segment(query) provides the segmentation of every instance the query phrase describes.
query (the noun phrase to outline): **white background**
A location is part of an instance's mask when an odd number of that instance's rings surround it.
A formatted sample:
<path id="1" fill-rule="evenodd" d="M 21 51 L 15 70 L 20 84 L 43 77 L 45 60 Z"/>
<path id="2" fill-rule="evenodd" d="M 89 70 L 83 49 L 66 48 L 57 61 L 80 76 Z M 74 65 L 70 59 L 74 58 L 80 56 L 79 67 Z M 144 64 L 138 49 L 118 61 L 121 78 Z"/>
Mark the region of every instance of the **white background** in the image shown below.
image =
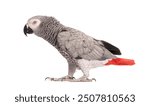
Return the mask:
<path id="1" fill-rule="evenodd" d="M 0 2 L 0 74 L 0 105 L 11 106 L 16 105 L 14 106 L 33 105 L 40 106 L 47 105 L 45 106 L 56 105 L 98 105 L 109 106 L 107 105 L 116 106 L 146 106 L 150 105 L 149 101 L 150 91 L 149 82 L 150 78 L 149 61 L 150 58 L 149 53 L 149 40 L 148 36 L 150 36 L 150 5 L 149 0 L 78 0 L 4 0 Z M 132 66 L 116 66 L 100 67 L 90 71 L 90 77 L 96 78 L 98 82 L 88 83 L 80 83 L 58 82 L 45 81 L 44 78 L 49 76 L 52 77 L 60 77 L 67 74 L 67 62 L 58 52 L 58 51 L 42 39 L 32 35 L 25 36 L 23 33 L 23 28 L 28 19 L 35 15 L 46 15 L 55 17 L 63 24 L 80 30 L 91 36 L 108 41 L 121 49 L 123 55 L 120 57 L 135 59 L 136 65 Z M 60 96 L 66 94 L 76 98 L 79 93 L 96 94 L 94 93 L 107 94 L 136 94 L 136 102 L 134 103 L 78 103 L 74 101 L 70 103 L 16 103 L 14 98 L 20 94 L 24 96 L 36 95 L 43 96 L 56 95 Z M 83 74 L 79 71 L 74 75 L 78 77 Z"/>

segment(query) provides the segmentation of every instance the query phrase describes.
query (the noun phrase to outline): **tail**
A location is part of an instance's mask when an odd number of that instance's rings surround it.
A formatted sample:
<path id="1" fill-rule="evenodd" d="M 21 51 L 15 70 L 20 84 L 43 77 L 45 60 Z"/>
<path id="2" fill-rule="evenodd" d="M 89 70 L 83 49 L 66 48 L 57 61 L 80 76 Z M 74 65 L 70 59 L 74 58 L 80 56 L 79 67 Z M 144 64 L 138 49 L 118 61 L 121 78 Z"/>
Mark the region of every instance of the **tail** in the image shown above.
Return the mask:
<path id="1" fill-rule="evenodd" d="M 104 65 L 134 65 L 135 64 L 134 60 L 130 59 L 119 58 L 115 58 L 115 59 L 110 60 Z"/>

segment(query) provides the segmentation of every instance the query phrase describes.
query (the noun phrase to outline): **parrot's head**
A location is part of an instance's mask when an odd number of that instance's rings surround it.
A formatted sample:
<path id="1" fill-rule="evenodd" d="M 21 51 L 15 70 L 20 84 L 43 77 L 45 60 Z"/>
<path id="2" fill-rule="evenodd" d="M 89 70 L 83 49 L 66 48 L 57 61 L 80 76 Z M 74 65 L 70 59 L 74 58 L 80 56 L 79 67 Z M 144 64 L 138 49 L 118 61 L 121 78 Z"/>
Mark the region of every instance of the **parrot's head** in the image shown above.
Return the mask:
<path id="1" fill-rule="evenodd" d="M 50 31 L 53 30 L 54 26 L 56 26 L 60 25 L 59 21 L 57 21 L 54 17 L 44 16 L 33 16 L 35 17 L 31 17 L 27 22 L 25 25 L 23 30 L 25 35 L 27 36 L 27 34 L 32 34 L 33 33 L 38 36 L 41 37 L 43 37 L 45 34 L 46 33 L 52 32 Z"/>
<path id="2" fill-rule="evenodd" d="M 27 34 L 31 34 L 34 33 L 39 30 L 39 28 L 42 22 L 42 20 L 41 20 L 43 16 L 35 16 L 31 18 L 27 21 L 27 22 L 24 27 L 24 33 L 27 37 Z"/>

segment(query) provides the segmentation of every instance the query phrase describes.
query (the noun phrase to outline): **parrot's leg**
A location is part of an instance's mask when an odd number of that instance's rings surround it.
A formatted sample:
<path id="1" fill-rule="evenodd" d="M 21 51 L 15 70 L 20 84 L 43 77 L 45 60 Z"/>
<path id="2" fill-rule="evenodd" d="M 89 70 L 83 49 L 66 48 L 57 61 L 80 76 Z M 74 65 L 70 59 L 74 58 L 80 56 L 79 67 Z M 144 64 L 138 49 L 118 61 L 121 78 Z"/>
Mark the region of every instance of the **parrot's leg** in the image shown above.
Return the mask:
<path id="1" fill-rule="evenodd" d="M 83 59 L 79 59 L 78 61 L 78 65 L 82 72 L 83 72 L 83 76 L 77 79 L 70 80 L 73 82 L 92 82 L 93 80 L 97 81 L 96 80 L 95 78 L 90 79 L 88 78 L 89 76 L 89 70 L 95 66 L 92 65 L 95 65 L 95 61 L 91 61 Z M 97 64 L 96 63 L 96 65 L 97 65 Z M 99 67 L 99 64 L 98 65 Z"/>
<path id="2" fill-rule="evenodd" d="M 89 82 L 96 81 L 96 79 L 94 78 L 90 79 L 88 78 L 89 76 L 89 69 L 87 70 L 82 70 L 83 74 L 83 76 L 77 79 L 71 80 L 71 82 Z"/>
<path id="3" fill-rule="evenodd" d="M 48 79 L 52 81 L 70 81 L 74 80 L 73 74 L 74 75 L 76 69 L 76 65 L 68 62 L 68 75 L 65 76 L 60 78 L 52 78 L 48 77 L 45 79 Z"/>

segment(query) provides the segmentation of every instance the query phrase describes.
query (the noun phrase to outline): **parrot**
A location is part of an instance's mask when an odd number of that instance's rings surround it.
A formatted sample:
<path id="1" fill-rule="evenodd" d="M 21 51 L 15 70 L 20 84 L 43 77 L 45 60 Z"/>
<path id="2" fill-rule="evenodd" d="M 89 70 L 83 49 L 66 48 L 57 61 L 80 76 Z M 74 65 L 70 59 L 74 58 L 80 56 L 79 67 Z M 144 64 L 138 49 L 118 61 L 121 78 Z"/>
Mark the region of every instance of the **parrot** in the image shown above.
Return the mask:
<path id="1" fill-rule="evenodd" d="M 130 59 L 120 58 L 115 55 L 121 55 L 121 53 L 120 49 L 113 45 L 103 40 L 99 40 L 92 37 L 79 30 L 66 26 L 59 22 L 56 18 L 52 16 L 37 15 L 28 19 L 23 29 L 24 34 L 27 36 L 27 34 L 33 34 L 44 39 L 57 49 L 60 54 L 67 60 L 68 66 L 68 74 L 65 76 L 59 78 L 49 77 L 45 78 L 51 81 L 60 81 L 81 82 L 92 82 L 93 80 L 97 81 L 96 80 L 95 78 L 89 78 L 89 71 L 93 68 L 104 66 L 113 65 L 128 65 L 130 66 L 135 64 L 134 59 Z M 83 74 L 81 77 L 77 78 L 73 77 L 77 69 L 81 70 Z"/>

